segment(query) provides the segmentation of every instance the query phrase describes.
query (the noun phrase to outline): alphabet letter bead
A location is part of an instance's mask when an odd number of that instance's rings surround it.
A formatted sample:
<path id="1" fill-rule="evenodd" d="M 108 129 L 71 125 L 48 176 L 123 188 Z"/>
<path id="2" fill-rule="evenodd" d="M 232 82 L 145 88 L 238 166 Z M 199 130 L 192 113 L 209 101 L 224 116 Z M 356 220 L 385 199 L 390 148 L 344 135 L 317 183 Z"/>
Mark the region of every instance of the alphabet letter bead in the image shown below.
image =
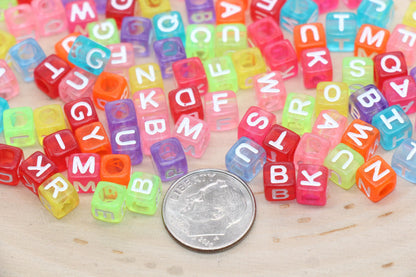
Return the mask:
<path id="1" fill-rule="evenodd" d="M 60 130 L 66 129 L 66 120 L 62 108 L 60 104 L 52 104 L 37 108 L 33 111 L 35 127 L 38 139 L 40 145 L 43 145 L 43 141 L 44 137 Z"/>
<path id="2" fill-rule="evenodd" d="M 283 5 L 287 1 L 283 0 L 270 1 L 266 0 L 252 0 L 251 3 L 250 10 L 250 14 L 253 21 L 257 21 L 267 17 L 272 18 L 274 21 L 279 22 L 281 11 Z M 300 4 L 301 5 L 304 3 Z"/>
<path id="3" fill-rule="evenodd" d="M 185 2 L 189 24 L 214 24 L 216 19 L 216 15 L 215 11 L 214 2 L 213 0 L 205 0 L 201 1 L 193 0 L 185 0 Z"/>
<path id="4" fill-rule="evenodd" d="M 328 81 L 332 81 L 333 72 L 332 63 L 331 57 L 329 51 L 325 46 L 320 48 L 313 48 L 302 51 L 301 56 L 301 63 L 303 71 L 304 86 L 308 89 L 311 88 L 315 88 L 319 82 Z"/>
<path id="5" fill-rule="evenodd" d="M 218 57 L 235 52 L 235 51 L 244 49 L 248 48 L 247 35 L 247 30 L 245 25 L 241 24 L 222 24 L 218 26 L 217 25 L 215 33 L 216 35 L 215 44 L 215 55 Z"/>
<path id="6" fill-rule="evenodd" d="M 109 182 L 100 181 L 97 186 L 91 201 L 91 212 L 94 218 L 103 221 L 113 223 L 117 223 L 121 222 L 124 216 L 126 208 L 125 200 L 126 194 L 126 187 L 124 186 Z"/>
<path id="7" fill-rule="evenodd" d="M 368 123 L 371 123 L 373 116 L 379 112 L 383 110 L 389 106 L 387 101 L 385 98 L 377 88 L 376 86 L 372 85 L 368 85 L 360 89 L 359 89 L 350 95 L 349 104 L 349 110 L 350 114 L 353 119 L 360 119 Z"/>
<path id="8" fill-rule="evenodd" d="M 262 145 L 263 141 L 265 137 L 269 132 L 272 127 L 272 125 L 276 123 L 276 116 L 272 113 L 264 110 L 256 106 L 251 106 L 246 112 L 240 122 L 238 129 L 238 138 L 246 137 L 256 142 L 257 144 Z"/>
<path id="9" fill-rule="evenodd" d="M 107 3 L 105 11 L 106 18 L 111 19 L 113 19 L 116 24 L 116 30 L 121 26 L 123 18 L 127 16 L 133 16 L 135 12 L 136 5 L 136 1 L 134 0 L 108 0 Z"/>
<path id="10" fill-rule="evenodd" d="M 87 97 L 85 98 L 81 98 L 77 100 L 72 101 L 64 105 L 64 111 L 68 122 L 73 132 L 78 128 L 89 123 L 90 123 L 99 121 L 96 111 L 91 98 Z"/>
<path id="11" fill-rule="evenodd" d="M 6 109 L 3 113 L 4 135 L 6 144 L 18 147 L 22 147 L 31 146 L 36 143 L 36 138 L 35 127 L 32 108 L 28 107 L 21 107 L 15 108 Z"/>
<path id="12" fill-rule="evenodd" d="M 76 153 L 69 156 L 68 163 L 68 179 L 73 185 L 75 189 L 78 193 L 94 193 L 96 186 L 100 180 L 100 166 L 101 160 L 99 154 L 89 153 Z"/>
<path id="13" fill-rule="evenodd" d="M 93 122 L 82 126 L 76 129 L 74 133 L 80 149 L 84 153 L 96 153 L 102 156 L 106 154 L 111 154 L 111 145 L 109 139 L 105 130 L 101 122 Z"/>
<path id="14" fill-rule="evenodd" d="M 150 63 L 146 64 L 142 64 L 134 66 L 129 69 L 129 82 L 131 91 L 134 92 L 141 90 L 153 88 L 159 88 L 164 89 L 163 82 L 160 67 L 155 63 Z"/>
<path id="15" fill-rule="evenodd" d="M 298 169 L 301 164 L 308 164 L 323 165 L 325 159 L 330 149 L 330 144 L 329 140 L 316 134 L 306 133 L 302 135 L 297 147 L 295 151 L 293 161 L 296 169 Z"/>
<path id="16" fill-rule="evenodd" d="M 305 94 L 293 93 L 288 93 L 282 115 L 282 126 L 287 128 L 295 132 L 300 135 L 306 132 L 310 132 L 312 129 L 312 121 L 314 116 L 315 104 L 315 98 L 309 95 Z"/>
<path id="17" fill-rule="evenodd" d="M 76 140 L 72 132 L 68 129 L 64 129 L 51 134 L 47 136 L 43 139 L 43 146 L 45 154 L 55 163 L 58 168 L 59 172 L 65 171 L 67 168 L 67 161 L 70 155 L 75 153 L 79 153 L 80 149 Z"/>
<path id="18" fill-rule="evenodd" d="M 93 22 L 88 24 L 87 27 L 89 38 L 94 41 L 105 46 L 112 44 L 120 43 L 120 37 L 116 22 L 113 18 L 108 18 L 101 22 Z M 107 1 L 110 3 L 111 1 Z"/>
<path id="19" fill-rule="evenodd" d="M 178 119 L 175 125 L 175 137 L 177 137 L 181 143 L 183 147 L 185 153 L 196 158 L 200 158 L 204 154 L 206 149 L 208 146 L 210 138 L 210 133 L 208 125 L 205 121 L 190 115 L 184 114 Z"/>
<path id="20" fill-rule="evenodd" d="M 37 38 L 36 27 L 36 22 L 32 7 L 28 4 L 21 4 L 16 6 L 8 8 L 4 12 L 4 16 L 7 27 L 11 35 L 15 36 L 15 40 L 19 42 L 28 38 Z"/>
<path id="21" fill-rule="evenodd" d="M 131 163 L 129 155 L 119 154 L 108 154 L 101 157 L 100 174 L 100 180 L 103 181 L 110 182 L 127 187 L 130 180 L 131 168 Z"/>
<path id="22" fill-rule="evenodd" d="M 208 124 L 211 131 L 223 131 L 233 129 L 237 127 L 239 123 L 239 119 L 238 106 L 236 96 L 233 91 L 219 91 L 215 92 L 207 93 L 204 98 L 205 100 L 205 119 Z"/>
<path id="23" fill-rule="evenodd" d="M 282 161 L 293 162 L 294 154 L 300 140 L 300 136 L 294 132 L 284 127 L 277 124 L 274 124 L 269 132 L 266 136 L 264 140 L 262 145 L 266 152 L 267 156 L 267 160 L 271 162 L 278 162 Z"/>
<path id="24" fill-rule="evenodd" d="M 232 59 L 238 78 L 238 83 L 240 88 L 245 89 L 253 87 L 253 76 L 266 72 L 267 68 L 263 58 L 259 49 L 255 47 L 251 48 L 240 50 L 236 51 L 232 53 Z"/>
<path id="25" fill-rule="evenodd" d="M 58 89 L 60 98 L 65 102 L 75 101 L 75 100 L 86 97 L 91 97 L 92 95 L 93 87 L 97 78 L 95 75 L 78 67 L 74 67 L 70 72 L 64 76 L 59 84 Z"/>
<path id="26" fill-rule="evenodd" d="M 390 106 L 398 105 L 407 113 L 405 114 L 410 114 L 416 112 L 416 105 L 414 105 L 416 100 L 416 83 L 414 79 L 410 76 L 406 75 L 407 76 L 402 76 L 394 78 L 388 79 L 384 82 L 382 92 L 388 102 Z"/>
<path id="27" fill-rule="evenodd" d="M 124 77 L 114 73 L 102 72 L 97 78 L 93 88 L 92 97 L 94 101 L 96 107 L 101 110 L 104 110 L 106 103 L 122 99 L 127 99 L 129 96 L 129 89 L 127 81 Z"/>
<path id="28" fill-rule="evenodd" d="M 348 108 L 349 96 L 350 92 L 347 84 L 343 82 L 319 82 L 316 88 L 316 99 L 315 114 L 319 114 L 321 111 L 330 109 L 338 111 L 342 115 L 346 117 L 348 116 Z"/>
<path id="29" fill-rule="evenodd" d="M 280 162 L 270 163 L 268 162 L 264 165 L 263 174 L 264 192 L 266 200 L 271 201 L 281 201 L 292 200 L 296 198 L 296 184 L 295 169 L 292 162 Z"/>
<path id="30" fill-rule="evenodd" d="M 233 63 L 231 58 L 227 55 L 225 56 L 212 58 L 204 62 L 204 66 L 206 74 L 208 81 L 209 92 L 214 92 L 224 90 L 230 90 L 234 92 L 238 92 L 238 79 L 236 71 Z"/>
<path id="31" fill-rule="evenodd" d="M 296 186 L 296 199 L 299 204 L 309 205 L 324 206 L 326 203 L 327 197 L 326 193 L 328 177 L 328 170 L 324 165 L 320 165 L 300 164 L 298 170 Z"/>
<path id="32" fill-rule="evenodd" d="M 355 13 L 349 12 L 333 12 L 327 14 L 325 23 L 326 29 L 327 46 L 330 51 L 335 52 L 352 52 L 354 49 L 354 43 L 357 32 L 357 17 Z"/>
<path id="33" fill-rule="evenodd" d="M 5 60 L 0 60 L 0 97 L 6 99 L 4 100 L 9 100 L 14 97 L 18 95 L 19 91 L 19 84 L 14 73 Z"/>
<path id="34" fill-rule="evenodd" d="M 318 17 L 318 5 L 314 1 L 310 0 L 287 0 L 282 7 L 280 13 L 280 26 L 284 29 L 289 32 L 293 32 L 294 26 L 305 23 L 309 22 L 313 22 L 317 21 Z"/>
<path id="35" fill-rule="evenodd" d="M 147 173 L 141 172 L 135 172 L 131 175 L 129 184 L 127 189 L 126 202 L 127 209 L 133 212 L 150 215 L 154 215 L 156 211 L 160 202 L 161 192 L 161 180 L 159 176 Z"/>
<path id="36" fill-rule="evenodd" d="M 157 59 L 161 70 L 162 78 L 169 78 L 173 77 L 173 73 L 172 64 L 177 61 L 183 60 L 187 57 L 187 53 L 185 53 L 185 49 L 181 40 L 177 37 L 171 37 L 173 38 L 168 38 L 160 40 L 154 42 L 153 46 L 155 53 Z"/>
<path id="37" fill-rule="evenodd" d="M 140 8 L 141 14 L 141 16 L 148 18 L 152 18 L 156 15 L 162 13 L 167 12 L 171 10 L 170 0 L 151 1 L 145 0 L 137 0 L 138 3 Z"/>
<path id="38" fill-rule="evenodd" d="M 312 129 L 312 133 L 320 136 L 324 138 L 328 139 L 330 145 L 330 149 L 334 148 L 340 142 L 348 122 L 348 119 L 335 110 L 322 110 L 319 114 L 316 120 Z"/>
<path id="39" fill-rule="evenodd" d="M 358 87 L 365 86 L 370 84 L 374 84 L 374 63 L 371 58 L 363 57 L 347 57 L 342 60 L 342 81 L 347 84 L 352 91 L 354 85 L 358 85 Z"/>
<path id="40" fill-rule="evenodd" d="M 416 27 L 407 26 L 402 24 L 397 24 L 391 34 L 389 39 L 387 43 L 386 50 L 388 52 L 398 51 L 402 52 L 405 57 L 406 62 L 409 67 L 415 64 L 416 60 L 416 46 L 415 42 L 416 38 Z"/>
<path id="41" fill-rule="evenodd" d="M 172 69 L 175 79 L 178 88 L 195 87 L 197 88 L 201 96 L 205 95 L 208 91 L 208 81 L 206 73 L 203 65 L 199 57 L 192 57 L 190 58 L 184 59 L 177 61 L 173 62 Z"/>
<path id="42" fill-rule="evenodd" d="M 37 32 L 40 37 L 50 36 L 58 34 L 63 32 L 67 30 L 67 22 L 65 12 L 65 8 L 60 0 L 32 0 L 31 4 L 35 18 Z"/>
<path id="43" fill-rule="evenodd" d="M 314 48 L 326 47 L 326 39 L 325 32 L 323 24 L 318 22 L 319 23 L 308 23 L 304 24 L 296 25 L 293 30 L 293 35 L 294 43 L 298 58 L 300 57 L 303 50 Z"/>
<path id="44" fill-rule="evenodd" d="M 281 74 L 283 79 L 288 79 L 294 77 L 298 74 L 298 61 L 295 50 L 292 45 L 290 41 L 286 39 L 282 39 L 268 43 L 264 46 L 263 50 L 263 54 L 266 62 L 271 71 L 277 71 Z"/>
<path id="45" fill-rule="evenodd" d="M 259 74 L 254 77 L 254 85 L 256 96 L 257 106 L 265 110 L 270 112 L 274 112 L 283 109 L 287 94 L 284 84 L 283 79 L 280 73 L 276 71 L 271 71 L 271 72 Z"/>
<path id="46" fill-rule="evenodd" d="M 372 25 L 367 24 L 363 24 L 358 31 L 354 44 L 354 56 L 361 57 L 367 57 L 372 59 L 378 54 L 385 53 L 387 44 L 390 36 L 390 32 L 386 29 L 382 28 Z"/>
<path id="47" fill-rule="evenodd" d="M 181 15 L 178 11 L 170 11 L 166 12 L 160 13 L 153 17 L 153 24 L 155 32 L 156 38 L 158 40 L 171 37 L 179 37 L 182 41 L 185 46 L 186 44 L 186 39 L 184 26 Z"/>
<path id="48" fill-rule="evenodd" d="M 193 116 L 202 120 L 204 119 L 204 114 L 202 102 L 201 97 L 197 89 L 193 87 L 189 88 L 177 89 L 170 91 L 168 95 L 170 108 L 173 121 L 176 123 L 181 115 L 186 114 Z"/>
<path id="49" fill-rule="evenodd" d="M 410 138 L 404 140 L 402 144 L 395 150 L 393 155 L 391 165 L 397 175 L 412 183 L 416 183 L 416 161 L 415 157 L 416 149 L 416 141 Z"/>
<path id="50" fill-rule="evenodd" d="M 264 47 L 273 42 L 278 41 L 283 39 L 283 34 L 277 22 L 270 17 L 264 17 L 250 24 L 247 28 L 248 36 L 252 44 L 257 47 L 263 52 Z M 267 63 L 267 57 L 266 60 Z"/>
<path id="51" fill-rule="evenodd" d="M 370 24 L 384 28 L 386 28 L 390 21 L 393 15 L 394 9 L 393 0 L 383 0 L 379 1 L 369 0 L 363 0 L 359 6 L 357 10 L 358 25 L 366 24 Z"/>
<path id="52" fill-rule="evenodd" d="M 20 180 L 19 175 L 19 167 L 24 158 L 23 152 L 20 148 L 4 144 L 0 144 L 0 184 L 14 186 L 18 184 Z"/>
<path id="53" fill-rule="evenodd" d="M 86 35 L 86 31 L 85 29 L 88 23 L 98 21 L 98 14 L 96 8 L 95 1 L 89 0 L 78 0 L 80 1 L 75 1 L 68 3 L 65 7 L 68 24 L 68 29 L 70 33 L 76 31 Z"/>
<path id="54" fill-rule="evenodd" d="M 205 61 L 208 59 L 213 58 L 215 54 L 214 50 L 215 36 L 215 26 L 208 24 L 192 24 L 187 26 L 186 33 L 186 57 L 200 57 L 201 61 Z"/>
<path id="55" fill-rule="evenodd" d="M 406 63 L 405 58 L 402 52 L 397 51 L 395 52 L 386 52 L 382 54 L 376 55 L 374 58 L 374 71 L 375 85 L 380 89 L 382 89 L 384 82 L 388 79 L 401 76 L 407 76 L 407 67 Z"/>
<path id="56" fill-rule="evenodd" d="M 152 38 L 152 31 L 153 29 L 151 20 L 147 18 L 141 17 L 132 16 L 123 18 L 122 25 L 120 31 L 120 38 L 121 42 L 127 42 L 132 44 L 134 49 L 135 55 L 138 57 L 146 57 L 150 55 L 151 44 Z"/>

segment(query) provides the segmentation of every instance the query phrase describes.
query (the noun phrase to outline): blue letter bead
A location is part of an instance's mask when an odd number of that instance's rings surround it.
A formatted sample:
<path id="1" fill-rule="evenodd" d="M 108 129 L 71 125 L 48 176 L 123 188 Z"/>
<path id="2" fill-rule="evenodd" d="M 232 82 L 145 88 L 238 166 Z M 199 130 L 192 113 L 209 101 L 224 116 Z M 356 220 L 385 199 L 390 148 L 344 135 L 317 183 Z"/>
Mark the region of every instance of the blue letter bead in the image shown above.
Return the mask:
<path id="1" fill-rule="evenodd" d="M 137 57 L 146 57 L 150 55 L 151 43 L 153 39 L 153 29 L 151 20 L 147 18 L 134 16 L 128 16 L 123 18 L 122 25 L 120 31 L 120 38 L 121 42 L 128 42 L 132 44 L 134 49 L 135 55 Z"/>
<path id="2" fill-rule="evenodd" d="M 327 47 L 330 51 L 339 52 L 350 52 L 354 51 L 354 45 L 355 39 L 357 32 L 357 17 L 355 13 L 349 12 L 333 12 L 327 14 L 325 26 L 326 26 L 326 31 Z"/>
<path id="3" fill-rule="evenodd" d="M 258 144 L 252 140 L 246 137 L 241 137 L 231 148 L 227 153 L 225 159 L 226 166 L 229 171 L 235 174 L 247 182 L 251 181 L 262 169 L 266 161 L 266 153 L 264 149 Z"/>
<path id="4" fill-rule="evenodd" d="M 0 97 L 0 134 L 3 130 L 3 112 L 8 109 L 9 109 L 9 105 L 6 99 Z"/>
<path id="5" fill-rule="evenodd" d="M 377 26 L 382 28 L 386 28 L 389 23 L 391 18 L 393 18 L 394 9 L 393 0 L 363 0 L 359 6 L 357 10 L 358 26 L 359 27 L 363 24 L 369 24 Z"/>
<path id="6" fill-rule="evenodd" d="M 156 41 L 155 41 L 153 45 L 156 57 L 158 61 L 160 68 L 162 76 L 164 79 L 173 77 L 172 65 L 175 61 L 179 61 L 186 58 L 185 49 L 181 40 L 179 37 L 171 37 L 173 38 L 168 38 Z"/>
<path id="7" fill-rule="evenodd" d="M 188 169 L 186 157 L 180 141 L 176 137 L 171 137 L 155 143 L 150 147 L 150 151 L 153 159 L 153 163 L 163 182 L 167 182 L 175 180 L 184 175 L 188 172 Z"/>
<path id="8" fill-rule="evenodd" d="M 185 45 L 186 41 L 185 31 L 183 21 L 180 13 L 176 11 L 172 11 L 170 12 L 166 12 L 158 14 L 153 17 L 153 24 L 155 31 L 156 39 L 158 40 L 166 38 L 175 37 L 179 37 L 182 41 L 183 45 Z"/>
<path id="9" fill-rule="evenodd" d="M 373 118 L 371 124 L 375 127 L 380 131 L 380 145 L 386 150 L 391 150 L 395 148 L 401 144 L 404 140 L 412 136 L 412 125 L 410 120 L 407 115 L 399 105 L 393 105 L 376 114 Z"/>
<path id="10" fill-rule="evenodd" d="M 389 105 L 385 98 L 375 85 L 368 85 L 355 91 L 354 93 L 350 95 L 349 102 L 349 110 L 350 114 L 353 119 L 360 119 L 370 124 L 375 114 L 387 108 Z"/>
<path id="11" fill-rule="evenodd" d="M 68 60 L 75 65 L 95 75 L 98 75 L 102 73 L 111 56 L 111 51 L 106 47 L 84 36 L 81 35 L 76 38 L 68 54 Z"/>
<path id="12" fill-rule="evenodd" d="M 13 46 L 9 49 L 9 53 L 12 61 L 12 65 L 15 70 L 22 78 L 26 82 L 30 82 L 34 80 L 34 70 L 46 57 L 44 52 L 36 40 L 32 38 L 27 38 L 29 39 L 24 40 Z"/>
<path id="13" fill-rule="evenodd" d="M 409 181 L 409 182 L 416 183 L 416 141 L 410 138 L 404 140 L 400 146 L 395 149 L 392 159 L 391 165 L 397 174 L 399 176 Z"/>
<path id="14" fill-rule="evenodd" d="M 288 0 L 282 7 L 280 13 L 280 26 L 289 32 L 293 34 L 293 29 L 295 25 L 298 25 L 317 21 L 319 12 L 318 5 L 314 1 L 310 0 Z"/>

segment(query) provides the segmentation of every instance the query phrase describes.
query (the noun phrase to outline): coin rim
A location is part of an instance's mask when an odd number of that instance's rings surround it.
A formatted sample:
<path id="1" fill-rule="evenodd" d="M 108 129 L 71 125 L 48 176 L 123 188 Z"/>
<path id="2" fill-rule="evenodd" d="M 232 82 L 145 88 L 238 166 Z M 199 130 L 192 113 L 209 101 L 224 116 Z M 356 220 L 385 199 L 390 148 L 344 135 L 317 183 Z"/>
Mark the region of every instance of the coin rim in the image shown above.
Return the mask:
<path id="1" fill-rule="evenodd" d="M 248 234 L 252 227 L 256 218 L 257 209 L 256 204 L 256 200 L 252 191 L 248 184 L 239 177 L 232 173 L 226 170 L 210 168 L 200 169 L 194 170 L 181 177 L 173 182 L 169 187 L 164 196 L 162 204 L 161 213 L 163 224 L 171 237 L 174 238 L 177 243 L 186 248 L 194 251 L 206 253 L 220 252 L 221 251 L 226 250 L 236 245 Z M 235 179 L 243 185 L 243 187 L 247 189 L 249 195 L 252 200 L 253 206 L 252 218 L 249 225 L 239 237 L 227 245 L 216 248 L 212 248 L 208 249 L 196 247 L 179 239 L 178 236 L 175 236 L 173 231 L 167 226 L 164 215 L 164 212 L 167 200 L 167 196 L 171 190 L 175 187 L 175 185 L 191 175 L 207 171 L 213 171 L 224 174 L 228 175 Z"/>

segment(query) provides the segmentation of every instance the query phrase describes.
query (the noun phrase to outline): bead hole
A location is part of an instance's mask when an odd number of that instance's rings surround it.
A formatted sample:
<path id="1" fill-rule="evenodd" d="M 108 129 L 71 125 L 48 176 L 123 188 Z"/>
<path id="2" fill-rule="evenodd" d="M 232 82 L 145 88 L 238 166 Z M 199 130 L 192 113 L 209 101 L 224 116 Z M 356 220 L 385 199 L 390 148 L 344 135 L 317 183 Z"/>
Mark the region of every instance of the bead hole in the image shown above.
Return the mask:
<path id="1" fill-rule="evenodd" d="M 3 167 L 8 167 L 13 166 L 15 159 L 15 153 L 12 151 L 8 149 L 2 149 L 4 150 L 0 151 L 0 163 L 2 166 Z"/>
<path id="2" fill-rule="evenodd" d="M 109 92 L 113 91 L 118 88 L 119 84 L 119 80 L 117 78 L 111 77 L 106 77 L 101 83 L 101 88 L 105 91 Z"/>
<path id="3" fill-rule="evenodd" d="M 120 173 L 124 170 L 124 163 L 121 159 L 115 158 L 113 158 L 107 162 L 105 168 L 108 173 L 112 175 L 114 175 Z"/>

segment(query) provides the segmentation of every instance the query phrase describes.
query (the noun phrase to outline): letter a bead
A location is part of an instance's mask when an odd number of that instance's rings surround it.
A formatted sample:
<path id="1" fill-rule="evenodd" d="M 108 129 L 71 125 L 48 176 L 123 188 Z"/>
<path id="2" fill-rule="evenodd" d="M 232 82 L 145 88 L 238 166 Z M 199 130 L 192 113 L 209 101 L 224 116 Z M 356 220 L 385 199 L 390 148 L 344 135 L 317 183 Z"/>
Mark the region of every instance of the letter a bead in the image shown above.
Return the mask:
<path id="1" fill-rule="evenodd" d="M 126 208 L 125 200 L 126 194 L 126 187 L 121 185 L 109 182 L 100 181 L 97 186 L 91 201 L 91 212 L 94 218 L 103 221 L 113 223 L 117 223 L 121 222 L 124 216 Z"/>
<path id="2" fill-rule="evenodd" d="M 147 173 L 141 172 L 134 172 L 131 176 L 127 191 L 126 200 L 127 209 L 133 212 L 150 215 L 154 215 L 160 202 L 161 192 L 161 180 L 159 176 Z"/>

